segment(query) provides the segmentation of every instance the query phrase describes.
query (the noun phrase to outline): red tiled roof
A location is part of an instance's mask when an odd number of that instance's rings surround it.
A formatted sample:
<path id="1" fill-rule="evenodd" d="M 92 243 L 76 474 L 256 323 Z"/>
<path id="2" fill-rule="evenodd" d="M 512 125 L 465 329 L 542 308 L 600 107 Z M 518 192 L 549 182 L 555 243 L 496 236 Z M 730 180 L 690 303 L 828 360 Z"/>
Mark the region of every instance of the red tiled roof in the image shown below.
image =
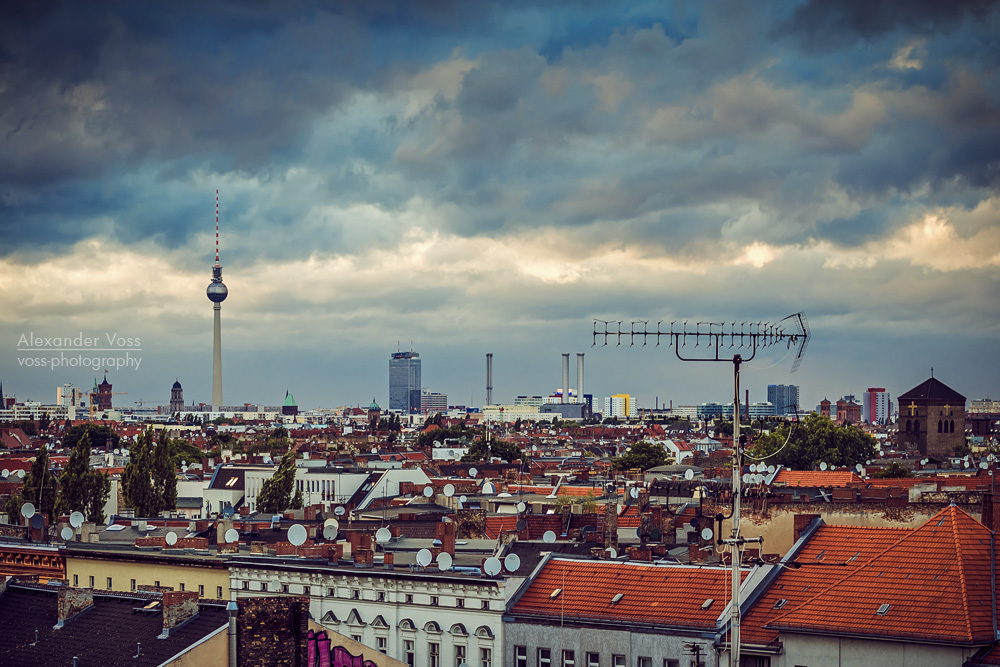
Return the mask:
<path id="1" fill-rule="evenodd" d="M 628 562 L 584 561 L 553 558 L 544 567 L 514 606 L 513 614 L 539 614 L 554 619 L 613 621 L 706 629 L 714 629 L 718 618 L 728 602 L 729 570 L 682 566 L 657 566 Z M 611 602 L 618 593 L 624 594 L 618 603 Z M 707 599 L 715 600 L 706 608 L 702 608 Z M 561 593 L 553 598 L 555 589 L 562 589 Z"/>
<path id="2" fill-rule="evenodd" d="M 802 471 L 781 469 L 772 484 L 776 486 L 809 487 L 838 487 L 861 486 L 862 480 L 855 472 L 846 470 L 828 471 Z"/>
<path id="3" fill-rule="evenodd" d="M 493 516 L 485 518 L 484 526 L 484 530 L 488 538 L 493 539 L 498 539 L 502 531 L 516 530 L 518 515 L 511 515 L 509 516 Z"/>
<path id="4" fill-rule="evenodd" d="M 810 599 L 770 623 L 768 627 L 801 631 L 967 643 L 993 641 L 990 552 L 992 533 L 964 511 L 952 505 Z M 890 605 L 883 615 L 875 613 L 883 605 Z"/>
<path id="5" fill-rule="evenodd" d="M 909 528 L 871 528 L 822 525 L 808 541 L 796 557 L 795 562 L 804 564 L 800 569 L 785 569 L 754 606 L 744 617 L 741 627 L 742 641 L 751 644 L 766 645 L 778 641 L 778 630 L 767 628 L 766 624 L 809 599 L 817 592 L 824 589 L 843 575 L 846 569 L 855 570 L 910 532 Z M 774 608 L 783 599 L 779 609 Z M 840 568 L 839 563 L 847 563 Z"/>

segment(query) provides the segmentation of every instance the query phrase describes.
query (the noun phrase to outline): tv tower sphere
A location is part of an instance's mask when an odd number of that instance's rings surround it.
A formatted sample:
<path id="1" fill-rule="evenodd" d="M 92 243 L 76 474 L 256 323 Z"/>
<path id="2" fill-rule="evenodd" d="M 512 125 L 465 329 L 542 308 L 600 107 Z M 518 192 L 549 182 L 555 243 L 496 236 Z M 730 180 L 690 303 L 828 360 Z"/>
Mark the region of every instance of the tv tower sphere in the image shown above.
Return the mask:
<path id="1" fill-rule="evenodd" d="M 228 289 L 222 281 L 220 270 L 218 277 L 213 277 L 213 279 L 206 291 L 208 299 L 215 303 L 220 303 L 226 299 L 228 295 Z"/>

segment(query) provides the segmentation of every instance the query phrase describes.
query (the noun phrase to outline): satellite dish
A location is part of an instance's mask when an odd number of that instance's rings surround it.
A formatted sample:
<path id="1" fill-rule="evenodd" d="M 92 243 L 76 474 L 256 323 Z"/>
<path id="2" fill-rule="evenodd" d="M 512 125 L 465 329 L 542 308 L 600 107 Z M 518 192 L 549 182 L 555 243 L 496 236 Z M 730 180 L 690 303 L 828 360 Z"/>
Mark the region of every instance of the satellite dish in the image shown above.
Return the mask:
<path id="1" fill-rule="evenodd" d="M 304 526 L 300 524 L 294 524 L 289 528 L 287 536 L 290 543 L 297 547 L 303 545 L 307 538 L 307 532 Z"/>
<path id="2" fill-rule="evenodd" d="M 614 559 L 618 557 L 618 553 L 616 549 L 614 548 L 608 548 L 607 550 L 609 558 Z"/>
<path id="3" fill-rule="evenodd" d="M 757 468 L 756 464 L 753 464 L 753 463 L 749 465 L 749 471 L 753 473 L 755 473 L 757 472 Z"/>
<path id="4" fill-rule="evenodd" d="M 9 477 L 10 473 L 11 472 L 7 469 L 3 469 L 1 474 L 0 472 L 0 475 L 5 479 Z"/>
<path id="5" fill-rule="evenodd" d="M 74 535 L 74 530 L 70 527 L 66 526 L 61 529 L 60 534 L 61 537 L 64 541 L 68 541 L 72 539 Z"/>
<path id="6" fill-rule="evenodd" d="M 863 467 L 862 464 L 858 463 L 855 467 L 858 473 L 860 473 L 863 471 Z"/>
<path id="7" fill-rule="evenodd" d="M 325 524 L 323 530 L 323 535 L 324 539 L 331 541 L 335 540 L 338 534 L 338 526 L 331 524 Z"/>
<path id="8" fill-rule="evenodd" d="M 121 450 L 117 448 L 113 450 L 115 455 L 119 455 L 121 454 Z"/>
<path id="9" fill-rule="evenodd" d="M 496 576 L 501 572 L 502 568 L 500 560 L 494 556 L 486 559 L 483 568 L 486 574 L 490 576 Z"/>
<path id="10" fill-rule="evenodd" d="M 17 473 L 17 477 L 23 479 L 25 476 L 25 471 L 23 470 L 18 470 Z"/>
<path id="11" fill-rule="evenodd" d="M 453 558 L 449 553 L 445 552 L 441 552 L 438 556 L 436 560 L 439 570 L 444 571 L 449 570 L 452 566 L 453 562 Z"/>
<path id="12" fill-rule="evenodd" d="M 378 449 L 376 447 L 372 447 L 370 451 L 371 454 L 376 454 L 378 453 Z"/>
<path id="13" fill-rule="evenodd" d="M 71 513 L 69 519 L 70 525 L 74 528 L 80 527 L 84 521 L 85 517 L 80 511 L 75 511 Z"/>
<path id="14" fill-rule="evenodd" d="M 177 534 L 173 532 L 168 532 L 165 537 L 167 545 L 172 546 L 176 544 L 178 540 Z"/>
<path id="15" fill-rule="evenodd" d="M 468 472 L 471 478 L 472 477 L 476 477 L 478 473 L 478 471 L 475 467 L 471 467 Z"/>
<path id="16" fill-rule="evenodd" d="M 692 469 L 687 469 L 684 474 L 684 476 L 685 480 L 689 481 L 693 480 L 694 476 L 694 473 Z"/>
<path id="17" fill-rule="evenodd" d="M 269 583 L 268 589 L 272 592 L 281 592 L 281 585 L 280 581 L 276 579 L 272 579 Z"/>
<path id="18" fill-rule="evenodd" d="M 505 557 L 503 562 L 504 566 L 507 571 L 512 573 L 517 571 L 521 564 L 520 558 L 517 554 L 511 553 Z"/>
<path id="19" fill-rule="evenodd" d="M 747 484 L 749 484 L 751 476 L 750 473 L 744 473 L 742 476 L 742 481 Z"/>
<path id="20" fill-rule="evenodd" d="M 519 502 L 516 504 L 516 508 L 519 514 L 525 512 L 526 508 L 526 504 L 523 502 Z"/>
<path id="21" fill-rule="evenodd" d="M 388 528 L 382 527 L 376 531 L 375 537 L 377 544 L 385 544 L 389 542 L 392 537 L 391 532 Z"/>
<path id="22" fill-rule="evenodd" d="M 346 512 L 345 508 L 342 506 L 337 506 L 334 510 L 335 515 L 338 516 L 343 516 Z"/>
<path id="23" fill-rule="evenodd" d="M 239 542 L 239 533 L 236 529 L 230 528 L 225 533 L 225 542 L 229 543 Z"/>
<path id="24" fill-rule="evenodd" d="M 37 530 L 44 528 L 44 517 L 40 514 L 36 514 L 31 517 L 29 521 L 32 528 Z"/>
<path id="25" fill-rule="evenodd" d="M 416 563 L 422 567 L 427 567 L 431 563 L 432 557 L 430 550 L 425 548 L 419 550 L 416 555 Z"/>
<path id="26" fill-rule="evenodd" d="M 464 503 L 463 504 L 467 502 L 467 496 L 463 495 L 459 497 L 459 499 L 460 503 Z"/>
<path id="27" fill-rule="evenodd" d="M 698 528 L 699 526 L 699 522 L 697 517 L 693 517 L 689 522 L 689 525 L 694 528 Z"/>
<path id="28" fill-rule="evenodd" d="M 235 512 L 234 508 L 231 506 L 227 505 L 223 510 L 223 516 L 228 518 L 234 516 Z"/>
<path id="29" fill-rule="evenodd" d="M 516 527 L 518 531 L 525 530 L 527 527 L 527 522 L 523 519 L 519 519 L 516 523 Z"/>
<path id="30" fill-rule="evenodd" d="M 21 515 L 26 519 L 31 519 L 35 514 L 35 508 L 33 504 L 29 502 L 27 502 L 22 505 L 21 510 Z"/>
<path id="31" fill-rule="evenodd" d="M 774 473 L 776 469 L 774 465 L 771 465 L 767 467 L 767 470 L 768 474 L 772 474 Z"/>
<path id="32" fill-rule="evenodd" d="M 532 450 L 533 452 L 537 452 L 538 450 L 538 446 L 536 445 L 532 445 Z"/>
<path id="33" fill-rule="evenodd" d="M 630 490 L 630 494 L 633 499 L 637 499 L 639 496 L 639 489 L 633 486 Z"/>
<path id="34" fill-rule="evenodd" d="M 548 530 L 543 534 L 542 539 L 544 543 L 554 543 L 556 540 L 556 535 L 552 530 Z"/>
<path id="35" fill-rule="evenodd" d="M 984 470 L 988 469 L 989 465 L 985 462 L 981 462 L 979 467 Z"/>
<path id="36" fill-rule="evenodd" d="M 826 462 L 821 462 L 819 466 L 821 471 L 826 471 L 828 468 L 828 466 Z"/>
<path id="37" fill-rule="evenodd" d="M 705 527 L 701 532 L 701 538 L 706 541 L 712 540 L 714 534 L 711 528 Z"/>
<path id="38" fill-rule="evenodd" d="M 432 497 L 434 492 L 433 487 L 431 486 L 426 486 L 423 490 L 423 495 L 428 498 Z"/>
<path id="39" fill-rule="evenodd" d="M 450 484 L 446 484 L 443 490 L 446 497 L 454 497 L 455 489 L 454 485 L 449 483 Z"/>

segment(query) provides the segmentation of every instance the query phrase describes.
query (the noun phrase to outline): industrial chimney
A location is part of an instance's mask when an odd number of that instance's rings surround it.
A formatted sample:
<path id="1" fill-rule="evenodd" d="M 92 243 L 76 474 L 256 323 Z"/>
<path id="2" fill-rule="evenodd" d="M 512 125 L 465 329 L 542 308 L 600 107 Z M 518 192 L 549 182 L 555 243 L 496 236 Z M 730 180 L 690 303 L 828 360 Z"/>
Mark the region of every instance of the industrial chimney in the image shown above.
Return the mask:
<path id="1" fill-rule="evenodd" d="M 486 406 L 493 405 L 492 394 L 492 361 L 493 353 L 486 353 Z"/>
<path id="2" fill-rule="evenodd" d="M 562 387 L 561 400 L 560 402 L 564 404 L 570 402 L 568 401 L 569 387 L 568 388 L 569 380 L 569 353 L 562 354 L 563 360 L 563 374 Z"/>
<path id="3" fill-rule="evenodd" d="M 577 353 L 577 402 L 581 403 L 585 402 L 584 393 L 584 353 Z"/>

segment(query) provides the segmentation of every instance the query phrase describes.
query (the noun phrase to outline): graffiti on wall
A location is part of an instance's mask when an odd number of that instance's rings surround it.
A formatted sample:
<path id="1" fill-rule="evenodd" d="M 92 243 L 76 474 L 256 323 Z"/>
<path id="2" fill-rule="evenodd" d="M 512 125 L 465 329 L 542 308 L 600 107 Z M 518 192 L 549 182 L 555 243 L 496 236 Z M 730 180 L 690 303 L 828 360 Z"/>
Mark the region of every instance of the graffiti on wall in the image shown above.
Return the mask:
<path id="1" fill-rule="evenodd" d="M 310 629 L 307 636 L 308 658 L 308 667 L 378 667 L 372 660 L 365 660 L 362 655 L 353 655 L 343 646 L 331 646 L 332 642 L 324 631 L 317 633 Z"/>

